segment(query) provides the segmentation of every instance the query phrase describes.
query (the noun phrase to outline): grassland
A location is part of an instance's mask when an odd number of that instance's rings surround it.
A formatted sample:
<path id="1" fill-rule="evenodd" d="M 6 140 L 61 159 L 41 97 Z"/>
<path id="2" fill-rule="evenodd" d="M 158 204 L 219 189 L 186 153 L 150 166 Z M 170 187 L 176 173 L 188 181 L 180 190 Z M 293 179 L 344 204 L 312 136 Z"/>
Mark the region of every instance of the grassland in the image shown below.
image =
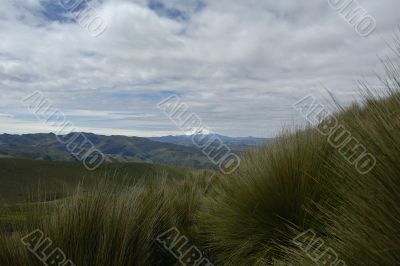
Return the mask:
<path id="1" fill-rule="evenodd" d="M 151 178 L 155 176 L 162 176 L 167 179 L 182 179 L 189 170 L 183 168 L 144 163 L 121 163 L 105 164 L 94 171 L 88 171 L 80 162 L 44 161 L 20 159 L 14 159 L 0 158 L 0 229 L 7 231 L 13 230 L 13 227 L 18 226 L 24 223 L 32 210 L 40 202 L 53 202 L 70 196 L 75 192 L 78 187 L 84 192 L 102 182 L 108 182 L 111 184 L 129 185 L 137 182 L 143 182 L 143 179 Z"/>
<path id="2" fill-rule="evenodd" d="M 48 200 L 56 198 L 61 198 L 75 189 L 79 184 L 85 188 L 93 185 L 97 183 L 102 179 L 110 179 L 119 182 L 132 182 L 141 178 L 154 176 L 163 173 L 171 177 L 179 179 L 183 178 L 186 170 L 183 168 L 144 163 L 121 163 L 105 164 L 94 171 L 88 171 L 80 162 L 43 161 L 19 159 L 10 159 L 0 158 L 0 203 L 19 203 L 26 202 L 29 197 L 36 196 L 38 191 L 41 193 L 47 192 Z"/>

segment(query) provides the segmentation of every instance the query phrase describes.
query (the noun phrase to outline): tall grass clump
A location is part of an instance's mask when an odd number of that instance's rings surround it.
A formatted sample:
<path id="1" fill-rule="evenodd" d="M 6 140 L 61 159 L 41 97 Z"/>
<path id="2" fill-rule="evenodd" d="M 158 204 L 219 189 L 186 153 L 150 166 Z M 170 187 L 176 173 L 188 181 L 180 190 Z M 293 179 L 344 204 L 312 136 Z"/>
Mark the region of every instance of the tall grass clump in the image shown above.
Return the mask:
<path id="1" fill-rule="evenodd" d="M 40 265 L 39 260 L 27 251 L 20 240 L 23 235 L 36 229 L 42 230 L 53 242 L 55 247 L 59 247 L 77 265 L 173 265 L 177 263 L 176 259 L 159 245 L 155 241 L 158 235 L 172 227 L 176 227 L 183 232 L 188 232 L 193 222 L 193 215 L 198 207 L 200 198 L 205 190 L 207 183 L 202 174 L 194 174 L 182 181 L 174 182 L 160 177 L 148 182 L 138 183 L 128 186 L 102 182 L 88 191 L 79 191 L 72 197 L 50 204 L 39 204 L 29 217 L 26 229 L 10 235 L 0 235 L 0 265 Z"/>
<path id="2" fill-rule="evenodd" d="M 331 148 L 317 132 L 313 130 L 299 131 L 292 134 L 283 134 L 276 142 L 249 153 L 243 158 L 239 171 L 230 176 L 221 177 L 213 189 L 207 196 L 198 215 L 199 227 L 199 233 L 206 249 L 211 251 L 217 265 L 255 265 L 260 260 L 268 262 L 281 256 L 279 246 L 288 244 L 290 239 L 287 235 L 290 226 L 303 227 L 307 224 L 314 224 L 316 217 L 304 210 L 314 202 L 324 202 L 329 199 L 329 189 L 327 180 L 329 176 L 327 160 L 332 152 Z"/>
<path id="3" fill-rule="evenodd" d="M 341 158 L 335 153 L 330 160 L 336 176 L 330 183 L 335 197 L 341 199 L 335 205 L 320 206 L 320 211 L 324 214 L 319 227 L 325 227 L 327 234 L 321 236 L 326 242 L 325 246 L 332 248 L 347 265 L 398 265 L 400 260 L 400 166 L 399 162 L 400 154 L 400 69 L 399 63 L 391 62 L 385 62 L 387 77 L 381 79 L 385 88 L 384 91 L 371 88 L 363 83 L 363 106 L 354 105 L 341 113 L 343 122 L 353 135 L 363 143 L 377 160 L 376 166 L 367 175 L 360 175 L 350 164 L 341 163 Z M 306 265 L 313 262 L 305 254 L 289 248 L 286 254 L 286 262 L 296 265 Z M 346 183 L 340 182 L 343 176 L 346 176 Z"/>
<path id="4" fill-rule="evenodd" d="M 387 77 L 382 79 L 385 88 L 379 90 L 362 83 L 363 102 L 346 108 L 339 107 L 335 117 L 377 160 L 376 166 L 368 174 L 362 174 L 335 148 L 314 127 L 296 131 L 291 134 L 284 134 L 274 143 L 251 152 L 244 157 L 239 171 L 230 176 L 221 177 L 219 182 L 205 198 L 198 216 L 199 232 L 205 248 L 211 252 L 218 265 L 259 265 L 279 263 L 291 265 L 313 265 L 314 263 L 306 254 L 293 244 L 292 239 L 305 230 L 311 229 L 326 242 L 323 248 L 333 248 L 340 259 L 351 265 L 397 265 L 400 260 L 400 158 L 400 69 L 398 63 L 386 62 Z"/>

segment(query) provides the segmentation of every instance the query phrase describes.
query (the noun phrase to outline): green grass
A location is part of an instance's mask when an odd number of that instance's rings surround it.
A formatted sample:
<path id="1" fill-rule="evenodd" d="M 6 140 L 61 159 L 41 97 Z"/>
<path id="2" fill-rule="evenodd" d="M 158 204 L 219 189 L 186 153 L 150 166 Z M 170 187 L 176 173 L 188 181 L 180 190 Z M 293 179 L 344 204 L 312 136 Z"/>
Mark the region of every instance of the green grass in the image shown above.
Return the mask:
<path id="1" fill-rule="evenodd" d="M 183 168 L 142 163 L 125 163 L 105 164 L 95 171 L 88 171 L 81 163 L 76 162 L 41 161 L 33 160 L 0 158 L 0 230 L 11 231 L 22 224 L 26 223 L 33 206 L 39 202 L 44 202 L 53 201 L 67 197 L 74 193 L 79 186 L 82 191 L 86 191 L 101 182 L 107 181 L 111 184 L 129 185 L 144 179 L 150 179 L 156 176 L 161 175 L 168 179 L 182 179 L 189 170 Z"/>
<path id="2" fill-rule="evenodd" d="M 37 191 L 48 192 L 47 200 L 63 197 L 72 191 L 80 184 L 84 187 L 89 187 L 97 183 L 101 179 L 111 179 L 117 182 L 132 182 L 143 177 L 151 177 L 161 173 L 165 173 L 170 177 L 180 179 L 185 175 L 186 169 L 177 167 L 143 163 L 126 163 L 104 164 L 94 171 L 88 171 L 81 163 L 77 162 L 42 161 L 18 159 L 8 159 L 0 158 L 0 205 L 6 203 L 8 204 L 25 202 L 29 198 L 36 195 Z"/>
<path id="3" fill-rule="evenodd" d="M 204 246 L 215 254 L 214 261 L 219 265 L 252 265 L 262 258 L 268 261 L 281 255 L 279 245 L 287 245 L 291 236 L 287 236 L 288 224 L 294 224 L 302 227 L 306 224 L 310 226 L 316 224 L 315 214 L 306 213 L 305 208 L 311 208 L 313 202 L 324 202 L 329 196 L 329 189 L 326 160 L 332 149 L 316 131 L 299 131 L 291 135 L 284 135 L 274 143 L 249 154 L 243 160 L 240 170 L 231 176 L 221 178 L 213 191 L 204 199 L 204 206 L 198 216 L 199 224 L 199 232 L 204 242 Z"/>
<path id="4" fill-rule="evenodd" d="M 313 265 L 314 263 L 305 253 L 292 243 L 292 239 L 301 232 L 311 229 L 325 242 L 322 251 L 331 248 L 348 265 L 397 265 L 400 260 L 400 167 L 400 125 L 399 121 L 400 103 L 400 72 L 393 70 L 388 74 L 391 82 L 383 93 L 379 94 L 365 91 L 363 106 L 354 105 L 338 113 L 336 117 L 354 137 L 360 141 L 377 160 L 376 166 L 368 174 L 362 175 L 339 153 L 339 149 L 333 148 L 327 142 L 327 138 L 323 136 L 314 128 L 296 131 L 291 134 L 285 133 L 274 143 L 249 154 L 245 157 L 239 171 L 228 177 L 221 177 L 218 185 L 205 198 L 203 207 L 198 214 L 199 235 L 204 248 L 213 254 L 213 259 L 217 265 L 257 265 L 258 261 L 262 260 L 271 264 L 279 262 L 288 265 Z"/>
<path id="5" fill-rule="evenodd" d="M 156 179 L 131 185 L 119 185 L 115 183 L 102 182 L 85 193 L 80 189 L 73 197 L 45 205 L 35 205 L 33 211 L 28 214 L 28 221 L 25 226 L 12 234 L 0 234 L 0 265 L 40 265 L 36 257 L 32 256 L 20 242 L 22 236 L 38 228 L 51 238 L 55 245 L 66 251 L 67 256 L 73 260 L 77 265 L 159 265 L 175 265 L 175 259 L 167 252 L 163 251 L 154 241 L 157 235 L 173 226 L 184 229 L 189 228 L 193 225 L 194 214 L 199 207 L 200 200 L 204 193 L 207 183 L 202 174 L 195 174 L 181 181 L 170 181 L 164 176 L 160 176 Z"/>

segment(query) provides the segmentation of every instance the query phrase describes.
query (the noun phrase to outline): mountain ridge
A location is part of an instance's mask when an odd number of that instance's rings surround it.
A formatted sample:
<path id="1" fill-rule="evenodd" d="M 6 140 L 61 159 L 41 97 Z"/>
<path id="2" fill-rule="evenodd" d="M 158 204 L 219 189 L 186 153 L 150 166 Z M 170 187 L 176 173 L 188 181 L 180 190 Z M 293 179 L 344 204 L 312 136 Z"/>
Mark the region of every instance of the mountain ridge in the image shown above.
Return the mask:
<path id="1" fill-rule="evenodd" d="M 93 143 L 96 148 L 106 155 L 108 162 L 138 162 L 153 163 L 193 168 L 215 168 L 204 153 L 192 143 L 191 136 L 171 136 L 148 138 L 131 136 L 115 135 L 107 136 L 84 132 L 80 132 L 89 140 Z M 0 134 L 0 157 L 7 158 L 17 158 L 54 161 L 76 161 L 72 154 L 66 149 L 66 145 L 59 142 L 57 136 L 53 133 L 20 134 Z M 241 153 L 254 147 L 261 143 L 263 139 L 253 138 L 237 138 L 218 135 L 214 135 L 219 137 L 223 142 L 231 148 L 233 152 Z M 63 138 L 67 139 L 74 134 L 79 132 L 66 134 Z"/>

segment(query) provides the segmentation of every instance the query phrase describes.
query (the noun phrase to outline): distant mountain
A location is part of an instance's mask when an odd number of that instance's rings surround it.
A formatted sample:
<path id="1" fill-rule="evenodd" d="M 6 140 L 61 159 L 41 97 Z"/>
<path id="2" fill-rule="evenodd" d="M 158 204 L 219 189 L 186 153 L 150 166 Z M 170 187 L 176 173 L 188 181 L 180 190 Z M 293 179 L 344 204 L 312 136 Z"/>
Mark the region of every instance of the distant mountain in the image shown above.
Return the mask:
<path id="1" fill-rule="evenodd" d="M 199 149 L 187 146 L 164 142 L 155 141 L 145 138 L 121 136 L 107 136 L 97 135 L 90 133 L 84 133 L 87 138 L 101 151 L 107 156 L 109 162 L 142 162 L 162 164 L 196 168 L 213 168 L 214 166 L 208 159 Z M 75 161 L 76 159 L 71 155 L 63 144 L 58 141 L 56 135 L 51 134 L 36 134 L 16 135 L 4 134 L 0 135 L 0 157 L 11 158 L 19 158 L 54 161 Z"/>
<path id="2" fill-rule="evenodd" d="M 209 141 L 213 138 L 218 138 L 225 144 L 233 151 L 239 153 L 249 150 L 261 145 L 272 141 L 272 138 L 268 138 L 244 137 L 232 137 L 215 134 L 209 135 L 196 135 L 196 139 L 204 139 L 203 143 Z M 181 145 L 189 147 L 197 147 L 193 142 L 193 135 L 183 135 L 173 136 L 169 136 L 157 137 L 148 138 L 151 140 L 166 143 Z"/>
<path id="3" fill-rule="evenodd" d="M 120 136 L 106 136 L 89 133 L 84 133 L 87 138 L 103 153 L 107 156 L 108 162 L 141 162 L 162 164 L 196 168 L 216 168 L 201 150 L 192 143 L 192 136 L 183 135 L 181 136 L 171 136 L 148 138 Z M 16 135 L 4 134 L 0 135 L 0 158 L 18 158 L 53 161 L 74 161 L 76 160 L 66 148 L 65 145 L 59 142 L 55 134 L 52 133 L 48 134 L 34 134 Z M 206 142 L 213 138 L 217 137 L 233 151 L 238 154 L 270 141 L 273 139 L 246 137 L 230 137 L 219 135 L 198 135 L 196 136 Z M 67 139 L 75 133 L 71 133 L 63 138 Z M 213 145 L 217 145 L 216 141 Z"/>

